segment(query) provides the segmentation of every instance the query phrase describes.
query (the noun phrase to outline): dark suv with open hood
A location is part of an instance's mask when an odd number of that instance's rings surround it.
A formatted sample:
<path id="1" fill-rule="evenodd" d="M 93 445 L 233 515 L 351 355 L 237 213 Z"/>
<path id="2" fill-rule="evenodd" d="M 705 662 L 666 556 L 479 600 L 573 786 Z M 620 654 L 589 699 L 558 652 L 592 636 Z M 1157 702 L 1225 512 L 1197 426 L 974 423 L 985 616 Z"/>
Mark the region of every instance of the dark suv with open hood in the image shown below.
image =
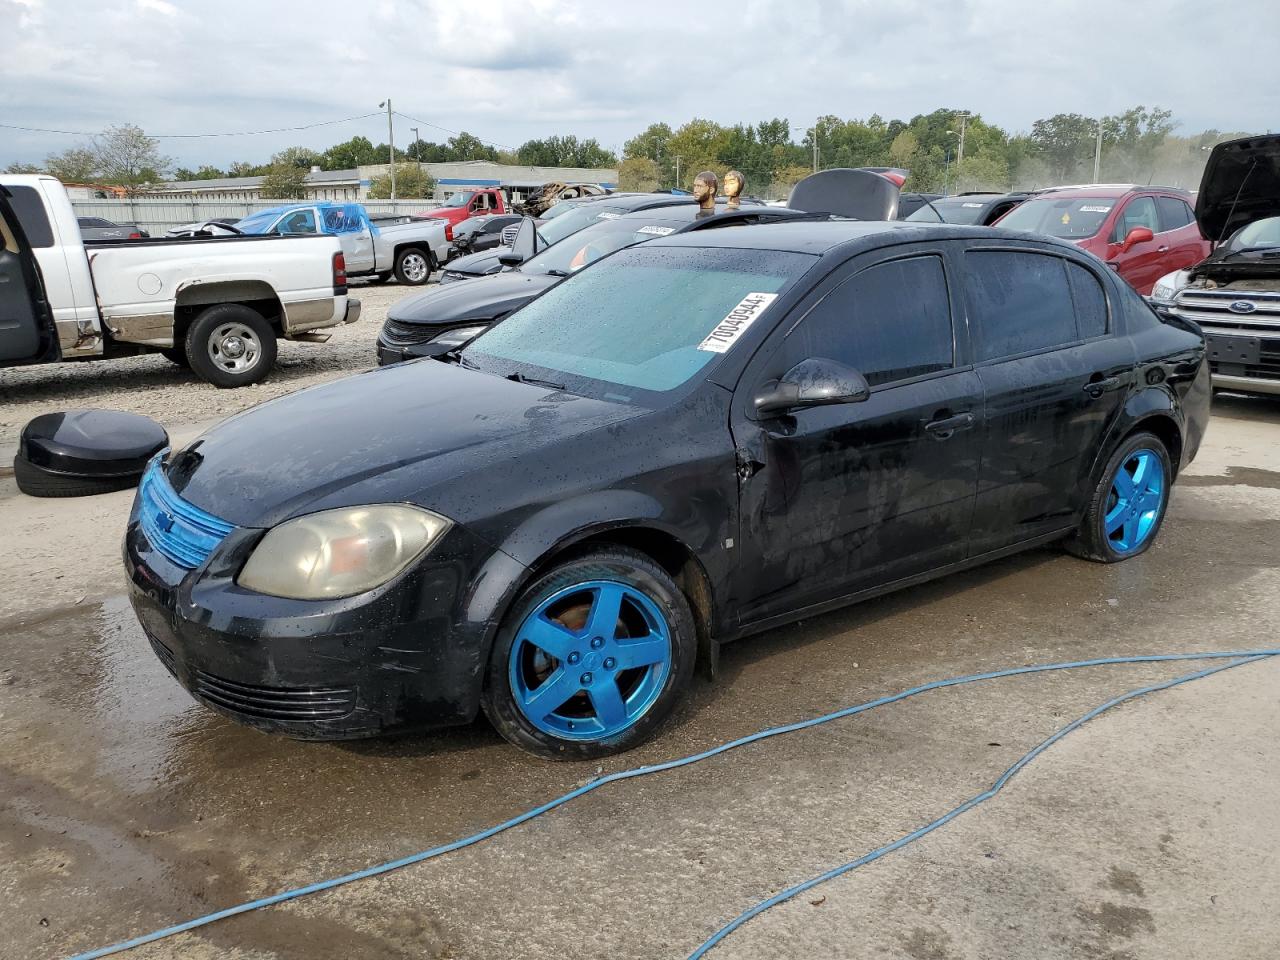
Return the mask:
<path id="1" fill-rule="evenodd" d="M 1202 234 L 1216 244 L 1212 254 L 1192 268 L 1167 275 L 1155 284 L 1151 299 L 1155 306 L 1196 322 L 1205 333 L 1215 387 L 1280 396 L 1280 134 L 1239 139 L 1216 145 L 1207 163 L 1198 196 L 1196 215 Z"/>

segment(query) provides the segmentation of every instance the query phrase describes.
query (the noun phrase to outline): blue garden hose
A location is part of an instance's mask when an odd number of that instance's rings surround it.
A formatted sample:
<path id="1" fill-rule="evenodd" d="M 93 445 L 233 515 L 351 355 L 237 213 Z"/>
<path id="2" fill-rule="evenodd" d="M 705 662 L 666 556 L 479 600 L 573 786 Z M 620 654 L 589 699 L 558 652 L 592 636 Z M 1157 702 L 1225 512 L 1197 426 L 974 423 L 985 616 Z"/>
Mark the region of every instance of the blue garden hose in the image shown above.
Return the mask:
<path id="1" fill-rule="evenodd" d="M 822 725 L 941 688 L 1019 675 L 1106 665 L 1225 659 L 1231 661 L 1130 691 L 1112 699 L 1056 731 L 1007 769 L 990 788 L 962 803 L 940 817 L 888 845 L 789 888 L 753 906 L 710 936 L 687 959 L 697 960 L 748 920 L 816 885 L 849 872 L 913 842 L 996 795 L 1016 773 L 1060 739 L 1102 713 L 1126 701 L 1242 665 L 1280 655 L 1280 649 L 1261 650 L 1117 657 L 1020 667 L 934 681 L 898 693 L 813 718 L 760 731 L 690 756 L 609 774 L 499 824 L 459 840 L 406 857 L 241 904 L 121 942 L 74 956 L 71 960 L 95 960 L 201 927 L 216 921 L 419 863 L 475 844 L 550 811 L 610 783 L 684 767 L 758 741 Z"/>

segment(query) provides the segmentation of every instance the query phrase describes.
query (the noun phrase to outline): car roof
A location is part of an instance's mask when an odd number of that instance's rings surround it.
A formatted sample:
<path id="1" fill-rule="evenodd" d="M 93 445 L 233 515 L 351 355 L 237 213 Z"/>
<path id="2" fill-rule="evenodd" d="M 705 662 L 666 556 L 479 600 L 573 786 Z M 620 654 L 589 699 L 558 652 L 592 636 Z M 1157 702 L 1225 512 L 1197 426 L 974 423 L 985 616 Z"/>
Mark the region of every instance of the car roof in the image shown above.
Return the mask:
<path id="1" fill-rule="evenodd" d="M 666 246 L 779 251 L 822 255 L 838 249 L 843 253 L 852 254 L 890 244 L 944 240 L 1007 239 L 1054 247 L 1080 254 L 1079 248 L 1072 243 L 1030 233 L 990 227 L 898 221 L 819 220 L 797 217 L 795 220 L 751 225 L 749 229 L 693 231 L 675 234 L 650 242 Z"/>
<path id="2" fill-rule="evenodd" d="M 1118 199 L 1132 193 L 1161 193 L 1177 195 L 1185 199 L 1190 197 L 1188 191 L 1180 188 L 1157 185 L 1115 184 L 1087 184 L 1048 188 L 1034 192 L 1034 198 L 1071 199 L 1103 198 Z"/>

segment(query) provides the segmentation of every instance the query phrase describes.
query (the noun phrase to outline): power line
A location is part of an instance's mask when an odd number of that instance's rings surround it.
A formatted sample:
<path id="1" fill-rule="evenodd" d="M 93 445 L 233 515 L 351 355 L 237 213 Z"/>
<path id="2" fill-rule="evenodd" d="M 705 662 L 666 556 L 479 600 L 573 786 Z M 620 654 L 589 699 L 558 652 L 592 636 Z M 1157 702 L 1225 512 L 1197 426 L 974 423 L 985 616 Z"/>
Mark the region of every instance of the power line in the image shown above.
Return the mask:
<path id="1" fill-rule="evenodd" d="M 298 131 L 324 126 L 350 122 L 380 115 L 380 111 L 361 115 L 295 126 L 249 131 L 189 134 L 146 134 L 153 139 L 186 139 L 249 136 Z M 29 132 L 36 132 L 86 137 L 100 136 L 101 131 L 91 132 L 29 127 L 4 123 L 0 123 L 0 128 L 4 128 Z"/>
<path id="2" fill-rule="evenodd" d="M 410 120 L 442 131 L 457 136 L 464 132 L 444 127 L 443 126 L 408 115 L 399 111 L 395 111 L 396 115 L 404 119 Z M 485 144 L 503 149 L 503 150 L 514 151 L 516 148 L 510 145 L 477 137 L 476 139 Z"/>

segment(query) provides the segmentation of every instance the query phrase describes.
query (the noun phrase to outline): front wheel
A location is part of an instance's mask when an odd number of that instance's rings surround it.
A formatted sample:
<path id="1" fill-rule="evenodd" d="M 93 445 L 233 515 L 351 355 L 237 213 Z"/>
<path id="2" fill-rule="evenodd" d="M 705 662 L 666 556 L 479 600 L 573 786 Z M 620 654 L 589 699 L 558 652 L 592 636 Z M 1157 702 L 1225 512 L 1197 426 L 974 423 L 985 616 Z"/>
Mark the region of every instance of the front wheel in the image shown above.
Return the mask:
<path id="1" fill-rule="evenodd" d="M 1114 563 L 1139 555 L 1150 547 L 1160 529 L 1167 509 L 1173 473 L 1166 446 L 1154 434 L 1143 432 L 1130 436 L 1110 458 L 1093 493 L 1079 530 L 1064 544 L 1074 555 L 1104 563 Z"/>
<path id="2" fill-rule="evenodd" d="M 486 715 L 505 739 L 530 752 L 551 759 L 593 759 L 629 750 L 650 739 L 689 689 L 696 655 L 696 637 L 688 602 L 667 572 L 643 554 L 620 547 L 596 552 L 557 566 L 526 589 L 501 625 L 490 659 L 482 701 Z"/>
<path id="3" fill-rule="evenodd" d="M 275 362 L 277 351 L 276 335 L 268 321 L 255 311 L 240 304 L 219 304 L 208 308 L 198 315 L 189 328 L 186 339 L 186 354 L 192 370 L 204 380 L 220 388 L 234 388 L 259 382 L 267 376 Z"/>
<path id="4" fill-rule="evenodd" d="M 423 285 L 427 282 L 434 267 L 434 258 L 430 251 L 414 247 L 402 249 L 396 256 L 394 270 L 397 280 L 403 285 Z"/>

